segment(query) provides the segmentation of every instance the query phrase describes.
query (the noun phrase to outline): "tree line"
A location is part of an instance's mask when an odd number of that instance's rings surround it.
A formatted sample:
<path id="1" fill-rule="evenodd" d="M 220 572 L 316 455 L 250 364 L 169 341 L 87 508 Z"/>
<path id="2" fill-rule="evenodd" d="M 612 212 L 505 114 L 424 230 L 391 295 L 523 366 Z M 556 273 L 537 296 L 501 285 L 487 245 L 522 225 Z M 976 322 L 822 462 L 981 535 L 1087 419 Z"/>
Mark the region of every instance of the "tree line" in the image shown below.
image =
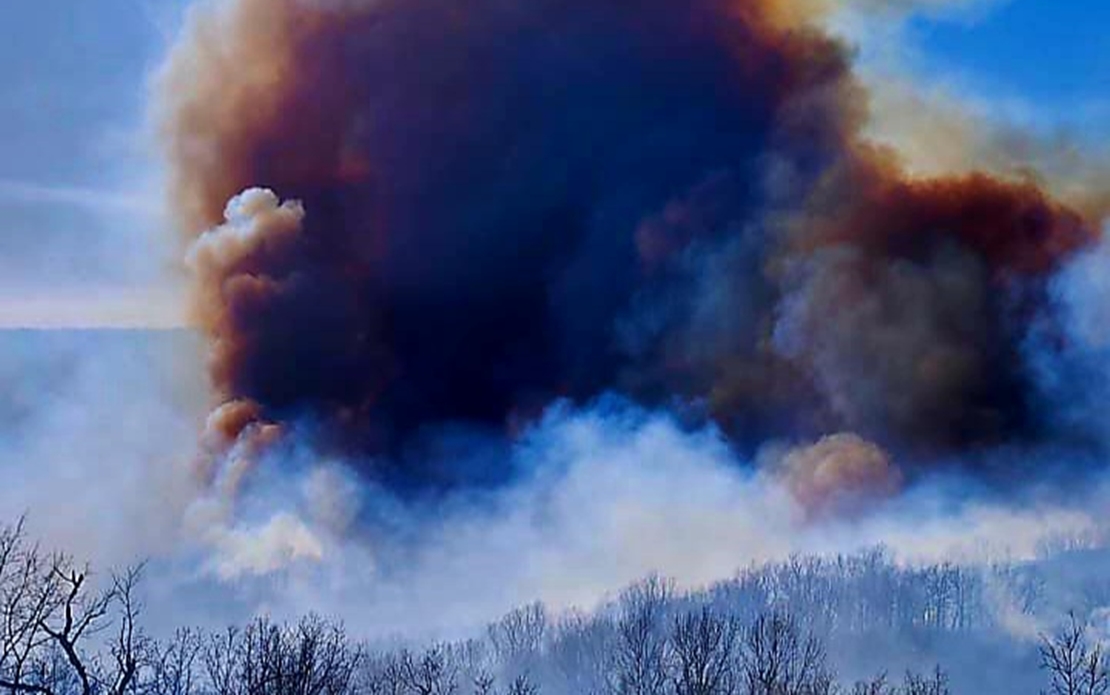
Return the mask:
<path id="1" fill-rule="evenodd" d="M 950 565 L 900 570 L 880 552 L 829 560 L 797 558 L 781 564 L 752 569 L 706 590 L 679 592 L 670 581 L 654 575 L 637 582 L 591 613 L 574 612 L 553 616 L 539 603 L 515 609 L 470 639 L 422 645 L 373 643 L 352 638 L 339 620 L 310 616 L 286 624 L 264 616 L 215 632 L 183 627 L 167 638 L 155 639 L 142 627 L 141 566 L 100 578 L 65 554 L 47 552 L 27 539 L 22 522 L 0 529 L 0 692 L 51 695 L 570 695 L 947 695 L 953 691 L 942 668 L 874 676 L 849 683 L 839 677 L 827 650 L 830 642 L 854 631 L 881 640 L 883 630 L 966 631 L 992 620 L 985 606 L 986 578 L 1002 576 L 1022 606 L 1039 594 L 1037 583 L 997 567 L 980 576 Z M 1027 689 L 1061 695 L 1106 695 L 1110 690 L 1106 654 L 1084 620 L 1072 614 L 1060 630 L 1041 636 L 1037 654 L 1043 682 Z"/>

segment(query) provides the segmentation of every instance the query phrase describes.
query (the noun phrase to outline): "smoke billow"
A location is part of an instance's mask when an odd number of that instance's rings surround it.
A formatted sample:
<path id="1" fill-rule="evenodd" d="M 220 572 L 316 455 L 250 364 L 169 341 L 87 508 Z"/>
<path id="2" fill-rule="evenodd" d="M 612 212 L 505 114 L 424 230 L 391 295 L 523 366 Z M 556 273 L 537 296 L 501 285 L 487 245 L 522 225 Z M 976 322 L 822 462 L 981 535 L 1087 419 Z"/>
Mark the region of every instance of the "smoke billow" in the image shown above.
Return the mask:
<path id="1" fill-rule="evenodd" d="M 190 238 L 196 319 L 210 339 L 210 375 L 221 407 L 210 426 L 229 449 L 241 432 L 302 427 L 322 450 L 361 461 L 367 475 L 398 488 L 428 488 L 505 478 L 504 462 L 445 464 L 425 451 L 446 449 L 449 462 L 476 442 L 512 437 L 558 398 L 580 403 L 614 392 L 646 407 L 670 407 L 717 424 L 737 449 L 755 451 L 766 439 L 812 441 L 847 430 L 871 440 L 826 440 L 813 452 L 785 458 L 800 499 L 820 507 L 840 495 L 829 481 L 845 475 L 848 499 L 872 489 L 891 495 L 902 482 L 890 456 L 921 460 L 1003 444 L 1052 440 L 1053 424 L 1039 412 L 1040 387 L 1024 356 L 1031 325 L 1053 330 L 1050 278 L 1074 253 L 1097 240 L 1098 224 L 1030 182 L 977 173 L 925 178 L 906 175 L 893 153 L 866 141 L 867 91 L 853 75 L 849 49 L 806 20 L 798 2 L 710 0 L 455 2 L 445 0 L 238 0 L 201 6 L 171 58 L 163 82 L 164 120 L 178 219 Z M 845 444 L 856 451 L 821 453 Z"/>
<path id="2" fill-rule="evenodd" d="M 892 465 L 889 455 L 876 445 L 852 434 L 837 434 L 823 438 L 813 445 L 789 450 L 773 461 L 770 467 L 792 495 L 809 514 L 821 517 L 858 513 L 865 510 L 874 503 L 891 497 L 901 490 L 902 480 L 901 472 Z"/>

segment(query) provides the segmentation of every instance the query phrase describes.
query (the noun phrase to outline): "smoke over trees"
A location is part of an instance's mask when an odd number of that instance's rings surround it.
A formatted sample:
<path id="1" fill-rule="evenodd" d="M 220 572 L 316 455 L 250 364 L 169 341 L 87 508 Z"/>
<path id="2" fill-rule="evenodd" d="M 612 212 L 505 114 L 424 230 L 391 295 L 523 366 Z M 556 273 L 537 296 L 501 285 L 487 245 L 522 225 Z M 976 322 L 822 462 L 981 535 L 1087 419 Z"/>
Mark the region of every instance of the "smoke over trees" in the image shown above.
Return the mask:
<path id="1" fill-rule="evenodd" d="M 144 630 L 141 571 L 99 575 L 27 542 L 18 526 L 0 534 L 0 690 L 48 695 L 360 693 L 399 695 L 937 695 L 1040 682 L 1055 693 L 1106 693 L 1104 552 L 1079 544 L 1037 557 L 1031 548 L 1055 528 L 1099 528 L 1106 490 L 1062 468 L 1105 470 L 1108 306 L 1105 200 L 1063 194 L 1034 175 L 1002 175 L 971 166 L 915 174 L 895 150 L 867 139 L 872 99 L 851 47 L 821 23 L 833 0 L 217 0 L 196 3 L 158 78 L 156 108 L 173 218 L 192 280 L 191 315 L 207 354 L 207 418 L 166 414 L 190 437 L 204 419 L 196 449 L 169 438 L 149 404 L 112 383 L 134 361 L 125 355 L 110 369 L 51 368 L 51 379 L 16 390 L 5 410 L 24 423 L 0 431 L 5 461 L 19 461 L 36 440 L 53 456 L 49 474 L 15 482 L 5 500 L 56 499 L 59 485 L 83 486 L 82 503 L 53 522 L 52 533 L 127 558 L 166 551 L 210 583 L 244 589 L 251 617 L 228 629 Z M 476 623 L 543 595 L 487 626 L 422 641 L 364 642 L 369 613 L 386 627 Z M 946 552 L 968 524 L 968 545 L 1013 535 L 1018 559 L 989 563 Z M 109 524 L 75 533 L 110 494 L 128 501 Z M 936 561 L 858 550 L 890 539 Z M 71 394 L 95 391 L 96 418 L 77 417 Z M 297 618 L 309 601 L 336 616 Z M 907 3 L 843 0 L 868 10 Z M 129 437 L 98 437 L 126 419 Z M 60 373 L 69 391 L 41 396 Z M 111 463 L 118 448 L 135 460 L 127 468 Z M 4 383 L 24 383 L 18 364 Z M 1079 616 L 1057 633 L 1067 610 Z"/>
<path id="2" fill-rule="evenodd" d="M 877 552 L 851 557 L 804 559 L 742 571 L 737 577 L 700 590 L 680 591 L 660 576 L 648 576 L 590 612 L 552 613 L 541 604 L 525 605 L 466 637 L 448 641 L 363 641 L 349 634 L 341 620 L 309 616 L 284 623 L 264 615 L 239 626 L 208 630 L 183 627 L 159 636 L 142 627 L 143 577 L 138 570 L 100 577 L 28 541 L 18 525 L 4 529 L 0 546 L 0 619 L 0 690 L 47 695 L 539 695 L 633 695 L 931 695 L 1034 692 L 1038 682 L 1059 695 L 1097 695 L 1108 691 L 1103 632 L 1076 612 L 1062 620 L 1051 599 L 1028 600 L 1014 575 L 1044 573 L 1054 559 L 1035 565 L 901 568 Z M 1012 611 L 1024 611 L 1051 626 L 1038 637 L 1012 633 Z M 962 591 L 935 592 L 938 576 L 965 583 Z M 1104 583 L 1101 596 L 1088 596 L 1098 606 L 1110 599 Z M 1060 586 L 1046 593 L 1063 596 Z M 932 665 L 940 658 L 948 670 Z M 937 612 L 954 617 L 938 621 Z"/>

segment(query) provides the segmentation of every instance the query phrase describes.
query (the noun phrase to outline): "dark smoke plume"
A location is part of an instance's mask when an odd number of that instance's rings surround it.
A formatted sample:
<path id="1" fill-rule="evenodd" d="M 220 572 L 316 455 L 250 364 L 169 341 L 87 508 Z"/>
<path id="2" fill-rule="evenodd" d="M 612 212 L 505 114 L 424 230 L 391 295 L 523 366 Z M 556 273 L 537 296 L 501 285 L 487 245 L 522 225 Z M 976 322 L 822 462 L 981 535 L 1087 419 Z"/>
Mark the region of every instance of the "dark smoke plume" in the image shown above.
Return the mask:
<path id="1" fill-rule="evenodd" d="M 1030 324 L 1045 317 L 1045 280 L 1069 255 L 1095 238 L 1095 225 L 1031 184 L 977 175 L 913 180 L 891 154 L 861 140 L 868 95 L 851 73 L 850 52 L 817 28 L 793 19 L 790 2 L 723 0 L 376 0 L 235 0 L 201 8 L 165 74 L 166 129 L 179 222 L 195 242 L 189 259 L 197 278 L 195 318 L 211 338 L 211 381 L 235 422 L 212 425 L 232 437 L 252 422 L 312 422 L 327 448 L 402 463 L 378 472 L 415 485 L 450 483 L 462 472 L 425 469 L 403 454 L 432 431 L 455 427 L 510 433 L 556 399 L 586 400 L 613 391 L 648 405 L 683 405 L 711 416 L 742 447 L 770 437 L 810 438 L 851 429 L 894 452 L 955 452 L 1023 437 L 1043 437 L 1020 347 Z"/>

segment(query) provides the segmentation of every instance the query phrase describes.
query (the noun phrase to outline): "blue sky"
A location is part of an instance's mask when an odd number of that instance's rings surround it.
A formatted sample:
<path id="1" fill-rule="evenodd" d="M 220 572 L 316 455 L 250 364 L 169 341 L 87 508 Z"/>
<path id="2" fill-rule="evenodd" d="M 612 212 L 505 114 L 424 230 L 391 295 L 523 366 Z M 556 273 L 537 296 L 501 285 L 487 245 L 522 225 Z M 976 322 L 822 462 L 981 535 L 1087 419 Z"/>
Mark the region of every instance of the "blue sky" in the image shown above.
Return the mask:
<path id="1" fill-rule="evenodd" d="M 158 171 L 143 124 L 148 78 L 172 39 L 186 0 L 5 0 L 0 3 L 0 64 L 10 67 L 0 89 L 0 326 L 138 323 L 174 323 L 181 318 L 173 306 L 175 290 L 167 279 L 176 249 L 157 212 Z M 1110 73 L 1110 43 L 1104 30 L 1110 23 L 1110 3 L 1103 0 L 1009 0 L 966 12 L 912 18 L 897 37 L 910 48 L 916 79 L 954 84 L 981 99 L 1018 102 L 1042 122 L 1064 121 L 1096 138 L 1110 129 L 1102 122 Z"/>
<path id="2" fill-rule="evenodd" d="M 9 0 L 0 4 L 0 63 L 9 67 L 0 89 L 0 325 L 129 322 L 128 314 L 160 311 L 167 263 L 173 252 L 157 216 L 157 174 L 144 124 L 147 79 L 165 50 L 179 16 L 182 0 Z"/>
<path id="3" fill-rule="evenodd" d="M 955 76 L 970 87 L 996 98 L 1019 99 L 1046 109 L 1046 117 L 1072 118 L 1070 111 L 1100 107 L 1110 96 L 1110 4 L 1105 0 L 1011 0 L 971 14 L 969 18 L 913 18 L 905 33 L 911 45 L 917 45 L 926 74 L 938 79 Z M 1083 126 L 1106 128 L 1095 122 Z"/>

